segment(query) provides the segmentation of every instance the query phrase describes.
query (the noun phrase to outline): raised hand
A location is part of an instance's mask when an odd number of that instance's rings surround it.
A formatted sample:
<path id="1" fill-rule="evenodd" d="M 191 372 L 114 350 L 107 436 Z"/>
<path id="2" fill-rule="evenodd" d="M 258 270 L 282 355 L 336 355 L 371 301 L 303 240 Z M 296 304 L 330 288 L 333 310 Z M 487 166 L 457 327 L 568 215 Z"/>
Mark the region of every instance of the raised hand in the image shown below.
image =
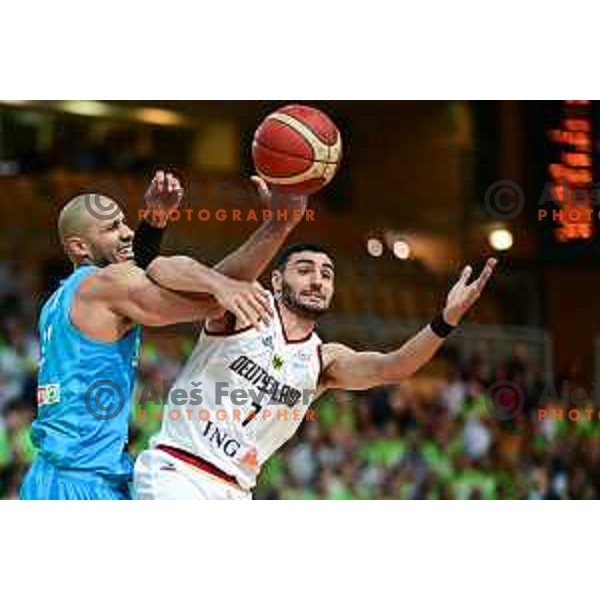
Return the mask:
<path id="1" fill-rule="evenodd" d="M 288 209 L 288 211 L 300 211 L 297 215 L 301 218 L 304 214 L 308 205 L 309 195 L 299 192 L 287 191 L 277 187 L 270 188 L 264 179 L 257 175 L 253 175 L 250 179 L 256 187 L 261 201 L 265 208 L 272 210 L 275 217 L 277 209 Z M 291 213 L 288 220 L 292 220 Z"/>
<path id="2" fill-rule="evenodd" d="M 218 303 L 226 310 L 234 314 L 239 321 L 245 322 L 249 322 L 258 330 L 260 330 L 260 323 L 268 323 L 273 315 L 272 309 L 270 305 L 268 293 L 257 283 L 253 283 L 235 280 L 225 276 L 223 276 L 213 293 Z"/>
<path id="3" fill-rule="evenodd" d="M 167 225 L 169 213 L 178 208 L 184 196 L 184 191 L 177 177 L 171 173 L 160 170 L 156 172 L 144 195 L 147 210 L 146 219 L 156 227 L 163 227 Z"/>
<path id="4" fill-rule="evenodd" d="M 459 279 L 449 292 L 443 314 L 445 321 L 454 327 L 479 298 L 494 270 L 497 263 L 497 259 L 489 258 L 478 279 L 470 284 L 467 283 L 472 273 L 472 267 L 468 265 L 464 268 Z"/>

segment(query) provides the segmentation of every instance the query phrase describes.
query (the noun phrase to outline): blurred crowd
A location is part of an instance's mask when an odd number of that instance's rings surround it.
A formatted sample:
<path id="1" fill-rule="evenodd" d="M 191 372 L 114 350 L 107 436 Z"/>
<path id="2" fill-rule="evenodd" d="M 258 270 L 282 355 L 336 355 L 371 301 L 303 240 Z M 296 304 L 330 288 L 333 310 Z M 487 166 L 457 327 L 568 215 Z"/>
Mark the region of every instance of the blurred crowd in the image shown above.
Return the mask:
<path id="1" fill-rule="evenodd" d="M 600 498 L 600 448 L 596 442 L 600 421 L 538 420 L 538 409 L 545 391 L 540 370 L 517 352 L 499 364 L 491 364 L 482 356 L 471 357 L 465 365 L 453 354 L 441 357 L 443 375 L 413 378 L 396 386 L 357 393 L 333 390 L 315 403 L 316 420 L 304 422 L 293 439 L 268 461 L 261 474 L 255 497 L 265 499 L 380 499 L 495 499 L 512 498 L 523 499 Z M 0 263 L 0 269 L 11 273 L 0 293 L 0 498 L 17 498 L 21 477 L 36 454 L 30 438 L 30 426 L 35 414 L 37 351 L 34 311 L 25 299 L 32 298 L 25 271 L 19 272 L 10 262 Z M 193 347 L 194 337 L 186 333 L 169 337 L 169 343 L 151 339 L 142 346 L 137 394 L 132 413 L 130 451 L 134 456 L 145 448 L 161 423 L 148 412 L 140 417 L 140 396 L 149 389 L 162 398 Z M 512 415 L 508 419 L 494 418 L 490 390 L 499 381 L 512 381 L 523 393 L 522 401 L 507 388 L 502 395 L 503 409 Z M 510 404 L 521 401 L 515 412 Z"/>
<path id="2" fill-rule="evenodd" d="M 0 175 L 29 174 L 43 174 L 58 168 L 64 168 L 83 172 L 103 171 L 135 173 L 146 173 L 152 169 L 157 155 L 156 138 L 161 132 L 151 128 L 134 128 L 129 125 L 106 122 L 96 123 L 93 128 L 86 122 L 58 119 L 55 123 L 48 143 L 42 146 L 38 144 L 28 144 L 24 147 L 6 148 L 5 153 L 11 158 L 0 162 Z M 36 127 L 39 122 L 19 123 L 14 117 L 10 121 L 12 127 L 27 128 L 20 134 L 27 138 L 39 138 Z"/>
<path id="3" fill-rule="evenodd" d="M 397 386 L 358 393 L 335 391 L 317 402 L 317 422 L 305 423 L 296 438 L 267 463 L 256 498 L 409 499 L 591 499 L 600 497 L 600 449 L 596 441 L 600 428 L 599 420 L 538 419 L 539 406 L 549 408 L 547 390 L 538 371 L 517 357 L 512 357 L 504 364 L 490 365 L 481 357 L 474 357 L 467 365 L 451 364 L 450 375 L 429 381 L 409 380 Z M 563 399 L 553 395 L 554 408 L 567 407 Z M 512 385 L 506 386 L 505 381 L 518 384 L 520 398 Z"/>

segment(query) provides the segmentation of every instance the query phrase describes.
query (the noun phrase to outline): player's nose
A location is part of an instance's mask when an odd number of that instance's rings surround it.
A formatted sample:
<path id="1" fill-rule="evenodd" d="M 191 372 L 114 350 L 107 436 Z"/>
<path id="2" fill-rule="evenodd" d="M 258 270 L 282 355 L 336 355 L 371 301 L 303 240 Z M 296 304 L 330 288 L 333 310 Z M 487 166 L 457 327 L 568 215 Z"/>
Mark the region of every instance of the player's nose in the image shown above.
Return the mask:
<path id="1" fill-rule="evenodd" d="M 122 240 L 127 242 L 132 240 L 134 236 L 134 233 L 131 228 L 125 224 L 123 224 L 121 228 L 121 238 Z"/>

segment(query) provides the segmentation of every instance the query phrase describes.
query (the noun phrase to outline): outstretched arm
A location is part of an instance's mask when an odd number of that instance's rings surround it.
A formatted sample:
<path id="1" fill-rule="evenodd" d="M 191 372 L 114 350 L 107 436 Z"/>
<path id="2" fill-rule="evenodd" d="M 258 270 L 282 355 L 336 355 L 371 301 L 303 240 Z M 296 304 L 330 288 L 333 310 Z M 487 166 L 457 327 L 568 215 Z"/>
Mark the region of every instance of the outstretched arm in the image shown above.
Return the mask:
<path id="1" fill-rule="evenodd" d="M 318 394 L 328 388 L 340 388 L 354 390 L 359 390 L 396 383 L 412 375 L 433 357 L 444 341 L 437 326 L 433 324 L 427 326 L 397 350 L 389 353 L 369 352 L 358 352 L 341 344 L 324 344 L 322 348 L 323 369 Z M 470 284 L 466 284 L 473 270 L 468 265 L 463 271 L 460 278 L 449 293 L 443 313 L 443 320 L 451 327 L 455 327 L 464 315 L 478 299 L 491 275 L 496 264 L 496 259 L 489 259 L 477 280 Z"/>
<path id="2" fill-rule="evenodd" d="M 77 326 L 84 331 L 98 329 L 100 333 L 110 335 L 119 333 L 137 323 L 150 326 L 160 326 L 183 322 L 197 321 L 222 311 L 212 294 L 212 283 L 208 278 L 199 293 L 182 295 L 162 288 L 154 284 L 140 268 L 130 263 L 122 263 L 108 266 L 99 270 L 84 281 L 77 293 L 73 307 L 73 316 Z"/>
<path id="3" fill-rule="evenodd" d="M 214 267 L 215 271 L 224 276 L 238 280 L 248 282 L 255 281 L 272 259 L 287 237 L 289 229 L 273 220 L 266 222 L 250 236 L 248 240 Z M 160 285 L 171 290 L 190 292 L 197 291 L 204 280 L 206 267 L 192 258 L 185 256 L 162 256 L 154 259 L 146 269 L 149 276 Z"/>
<path id="4" fill-rule="evenodd" d="M 157 257 L 146 270 L 146 276 L 166 290 L 173 290 L 184 293 L 195 293 L 206 290 L 213 295 L 221 307 L 243 321 L 249 321 L 254 327 L 259 328 L 259 321 L 268 322 L 273 313 L 269 303 L 268 294 L 256 283 L 235 280 L 186 256 Z"/>
<path id="5" fill-rule="evenodd" d="M 215 282 L 210 276 L 209 268 L 202 286 L 193 294 L 182 294 L 170 291 L 158 286 L 149 278 L 145 272 L 133 267 L 128 272 L 106 273 L 107 282 L 112 291 L 108 303 L 111 309 L 135 323 L 153 326 L 160 326 L 184 322 L 191 322 L 201 320 L 221 310 L 214 296 Z"/>
<path id="6" fill-rule="evenodd" d="M 237 249 L 215 265 L 214 269 L 227 277 L 242 281 L 255 281 L 274 257 L 306 210 L 308 199 L 305 195 L 293 194 L 271 193 L 266 183 L 255 175 L 252 180 L 257 187 L 261 199 L 272 215 Z M 194 260 L 184 257 L 160 257 L 152 262 L 147 270 L 150 277 L 162 286 L 172 290 L 193 292 L 198 290 L 205 276 L 204 267 Z M 277 219 L 277 210 L 287 210 L 288 218 L 284 220 Z"/>
<path id="7" fill-rule="evenodd" d="M 215 266 L 218 271 L 232 278 L 248 281 L 256 280 L 275 256 L 291 232 L 296 226 L 306 211 L 308 202 L 308 195 L 284 193 L 276 190 L 271 192 L 263 179 L 254 175 L 251 180 L 256 185 L 261 201 L 271 213 L 270 217 L 237 249 L 227 256 Z M 286 210 L 288 219 L 278 220 L 277 210 Z"/>
<path id="8" fill-rule="evenodd" d="M 259 227 L 242 246 L 229 255 L 213 268 L 222 275 L 238 281 L 238 287 L 248 285 L 244 282 L 255 282 L 277 252 L 306 210 L 308 199 L 307 195 L 271 194 L 265 181 L 255 175 L 252 179 L 258 189 L 261 199 L 271 212 L 272 216 Z M 205 267 L 193 259 L 184 256 L 158 257 L 148 267 L 147 274 L 154 281 L 167 289 L 185 292 L 194 292 L 199 289 L 205 277 Z M 236 290 L 230 285 L 226 293 L 216 297 L 220 304 L 242 322 L 249 320 L 257 327 L 257 319 L 244 314 L 239 308 L 239 298 L 246 302 L 251 291 L 245 288 Z M 233 328 L 234 323 L 226 319 L 218 319 L 219 323 L 213 323 L 213 330 Z M 279 220 L 276 213 L 284 207 L 288 212 L 288 219 Z M 268 301 L 263 297 L 262 307 L 272 316 Z"/>

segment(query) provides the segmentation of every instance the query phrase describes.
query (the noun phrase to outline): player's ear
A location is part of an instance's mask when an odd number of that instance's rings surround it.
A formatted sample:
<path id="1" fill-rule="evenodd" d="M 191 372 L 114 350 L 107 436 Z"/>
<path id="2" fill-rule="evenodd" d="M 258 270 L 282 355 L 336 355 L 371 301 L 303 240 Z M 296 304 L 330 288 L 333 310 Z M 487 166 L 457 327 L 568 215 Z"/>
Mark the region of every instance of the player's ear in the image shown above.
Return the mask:
<path id="1" fill-rule="evenodd" d="M 82 262 L 83 260 L 91 258 L 91 254 L 87 243 L 82 238 L 75 236 L 70 236 L 64 240 L 63 247 L 65 252 L 73 263 L 78 264 Z"/>
<path id="2" fill-rule="evenodd" d="M 278 270 L 273 270 L 271 277 L 271 283 L 273 291 L 277 294 L 281 292 L 282 286 L 282 273 Z"/>

